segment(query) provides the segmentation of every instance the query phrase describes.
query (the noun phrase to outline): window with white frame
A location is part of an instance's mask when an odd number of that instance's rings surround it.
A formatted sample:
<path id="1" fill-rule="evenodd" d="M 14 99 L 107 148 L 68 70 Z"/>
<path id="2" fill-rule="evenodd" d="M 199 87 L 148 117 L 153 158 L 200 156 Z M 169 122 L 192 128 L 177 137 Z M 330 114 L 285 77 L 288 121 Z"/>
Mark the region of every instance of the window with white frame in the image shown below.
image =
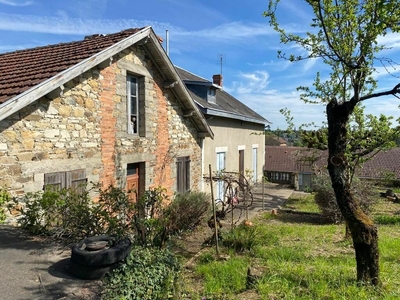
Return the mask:
<path id="1" fill-rule="evenodd" d="M 139 115 L 140 108 L 139 103 L 139 78 L 128 74 L 127 79 L 127 109 L 128 117 L 127 115 L 128 123 L 128 134 L 139 134 L 139 128 L 140 124 Z"/>

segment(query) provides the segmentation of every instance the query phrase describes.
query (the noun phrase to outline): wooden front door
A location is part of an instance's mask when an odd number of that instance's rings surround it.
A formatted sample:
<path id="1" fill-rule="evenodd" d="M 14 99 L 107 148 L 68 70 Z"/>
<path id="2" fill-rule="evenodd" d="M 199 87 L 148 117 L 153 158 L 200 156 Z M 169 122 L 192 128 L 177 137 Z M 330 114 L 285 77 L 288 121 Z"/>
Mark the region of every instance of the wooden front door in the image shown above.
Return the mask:
<path id="1" fill-rule="evenodd" d="M 129 194 L 129 196 L 132 201 L 136 201 L 137 197 L 139 193 L 139 165 L 138 163 L 134 163 L 132 164 L 128 164 L 127 167 L 126 188 L 127 191 L 131 191 Z"/>

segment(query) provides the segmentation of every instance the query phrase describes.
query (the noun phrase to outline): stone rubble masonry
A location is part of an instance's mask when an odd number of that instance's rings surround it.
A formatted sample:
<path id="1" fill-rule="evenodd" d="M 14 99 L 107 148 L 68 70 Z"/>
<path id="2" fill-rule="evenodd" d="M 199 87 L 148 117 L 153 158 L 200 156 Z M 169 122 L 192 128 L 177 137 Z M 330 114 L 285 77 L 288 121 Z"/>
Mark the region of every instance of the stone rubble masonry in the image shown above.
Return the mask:
<path id="1" fill-rule="evenodd" d="M 201 152 L 196 130 L 189 118 L 184 118 L 181 107 L 171 91 L 164 89 L 161 75 L 140 46 L 133 46 L 114 57 L 111 64 L 109 60 L 64 84 L 64 90 L 57 89 L 4 120 L 0 122 L 0 187 L 5 187 L 14 195 L 42 190 L 44 183 L 44 173 L 63 172 L 84 168 L 89 182 L 100 182 L 105 187 L 112 183 L 124 189 L 126 182 L 126 164 L 143 162 L 145 167 L 145 188 L 160 186 L 167 188 L 169 196 L 176 191 L 176 158 L 182 156 L 191 156 L 191 186 L 193 190 L 199 190 L 201 179 Z M 143 136 L 131 135 L 127 133 L 126 74 L 133 74 L 143 78 L 140 84 L 141 92 L 140 96 L 145 101 L 140 115 L 145 121 L 145 131 Z"/>

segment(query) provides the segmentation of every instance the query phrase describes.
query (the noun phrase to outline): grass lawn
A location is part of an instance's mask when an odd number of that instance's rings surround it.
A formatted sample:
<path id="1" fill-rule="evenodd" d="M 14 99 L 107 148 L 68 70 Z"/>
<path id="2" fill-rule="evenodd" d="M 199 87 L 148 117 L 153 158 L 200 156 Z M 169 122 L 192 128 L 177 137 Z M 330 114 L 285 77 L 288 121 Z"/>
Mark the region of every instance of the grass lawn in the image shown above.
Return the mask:
<path id="1" fill-rule="evenodd" d="M 221 246 L 220 250 L 223 254 L 224 259 L 217 258 L 214 248 L 206 248 L 197 259 L 194 269 L 183 271 L 180 289 L 184 299 L 341 299 L 400 299 L 400 223 L 393 222 L 379 223 L 380 264 L 382 287 L 376 288 L 361 285 L 355 281 L 356 275 L 356 263 L 351 240 L 344 239 L 345 226 L 310 222 L 310 218 L 298 219 L 294 223 L 288 216 L 266 213 L 255 221 L 253 227 L 240 227 L 232 234 L 225 236 L 224 242 L 230 246 Z M 393 204 L 383 199 L 378 201 L 372 215 L 374 219 L 382 216 L 397 217 L 396 212 L 400 211 L 400 204 Z M 311 212 L 319 211 L 313 202 L 312 195 L 297 199 L 293 198 L 286 204 L 290 209 Z M 248 270 L 250 266 L 250 273 L 257 272 L 254 282 L 248 282 Z M 247 293 L 250 289 L 253 293 Z"/>

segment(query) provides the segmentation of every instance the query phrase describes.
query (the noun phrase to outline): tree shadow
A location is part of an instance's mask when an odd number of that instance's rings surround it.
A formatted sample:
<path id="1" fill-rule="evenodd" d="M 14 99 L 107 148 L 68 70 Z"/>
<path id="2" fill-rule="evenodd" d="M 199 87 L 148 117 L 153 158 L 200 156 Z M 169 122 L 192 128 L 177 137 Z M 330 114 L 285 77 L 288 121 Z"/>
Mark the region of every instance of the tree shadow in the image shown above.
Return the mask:
<path id="1" fill-rule="evenodd" d="M 278 210 L 278 214 L 274 217 L 277 219 L 283 222 L 288 223 L 301 223 L 319 225 L 326 225 L 331 224 L 333 223 L 321 214 L 320 213 L 300 212 L 302 211 L 287 210 Z"/>
<path id="2" fill-rule="evenodd" d="M 83 280 L 73 277 L 68 271 L 70 256 L 70 248 L 56 243 L 50 239 L 33 236 L 23 229 L 7 225 L 0 225 L 0 263 L 3 271 L 0 275 L 0 290 L 12 300 L 26 300 L 31 299 L 46 300 L 51 299 L 96 300 L 100 299 L 101 281 L 97 280 Z"/>
<path id="3" fill-rule="evenodd" d="M 30 235 L 28 232 L 20 228 L 9 225 L 0 225 L 0 239 L 1 241 L 0 246 L 0 250 L 13 249 L 26 250 L 30 250 L 32 251 L 42 249 L 50 243 L 44 239 Z"/>

